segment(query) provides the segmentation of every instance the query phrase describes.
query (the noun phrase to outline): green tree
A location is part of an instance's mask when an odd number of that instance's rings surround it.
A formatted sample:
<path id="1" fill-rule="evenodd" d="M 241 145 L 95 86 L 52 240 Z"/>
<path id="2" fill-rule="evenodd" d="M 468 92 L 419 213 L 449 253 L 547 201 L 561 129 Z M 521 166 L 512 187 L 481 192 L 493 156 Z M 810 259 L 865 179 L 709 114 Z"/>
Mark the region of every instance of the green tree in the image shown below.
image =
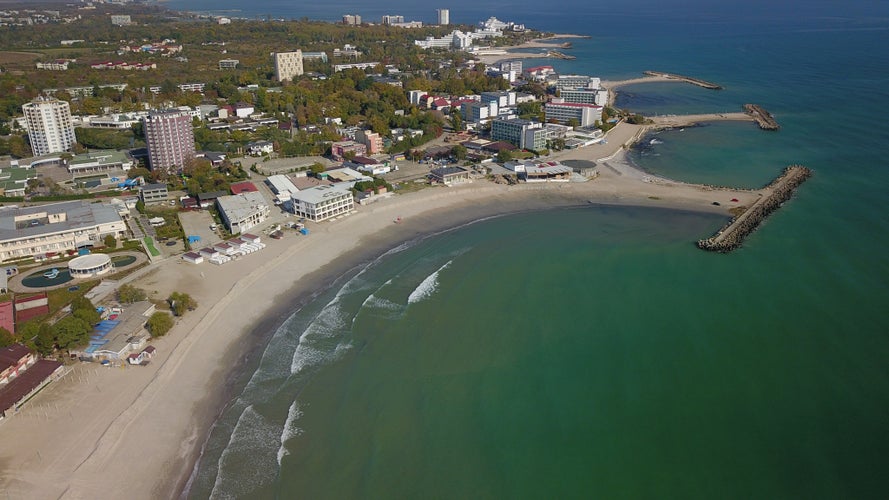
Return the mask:
<path id="1" fill-rule="evenodd" d="M 146 300 L 147 296 L 146 292 L 142 289 L 129 284 L 125 284 L 120 286 L 117 292 L 118 300 L 124 304 L 129 304 L 141 301 Z"/>
<path id="2" fill-rule="evenodd" d="M 195 300 L 187 294 L 179 292 L 173 292 L 168 299 L 172 311 L 175 316 L 182 316 L 186 311 L 195 309 L 198 306 Z"/>
<path id="3" fill-rule="evenodd" d="M 451 125 L 454 131 L 458 132 L 463 130 L 463 121 L 461 116 L 459 110 L 452 111 L 450 116 L 451 118 Z"/>
<path id="4" fill-rule="evenodd" d="M 35 330 L 33 335 L 29 335 L 25 338 L 33 338 L 35 347 L 40 354 L 45 356 L 51 354 L 55 348 L 55 334 L 52 327 L 45 323 L 38 324 L 31 323 L 29 325 L 35 325 L 31 330 Z"/>
<path id="5" fill-rule="evenodd" d="M 497 161 L 502 164 L 507 162 L 513 160 L 514 157 L 511 151 L 505 150 L 501 150 L 497 155 Z"/>
<path id="6" fill-rule="evenodd" d="M 52 329 L 55 339 L 56 345 L 61 349 L 68 349 L 79 344 L 85 343 L 89 338 L 89 334 L 91 330 L 91 324 L 79 317 L 72 315 L 61 319 L 53 325 Z"/>
<path id="7" fill-rule="evenodd" d="M 153 337 L 162 337 L 172 329 L 174 323 L 172 317 L 165 312 L 157 311 L 150 316 L 146 324 L 146 326 Z"/>
<path id="8" fill-rule="evenodd" d="M 453 146 L 451 151 L 454 156 L 458 161 L 462 161 L 466 159 L 468 151 L 464 145 L 457 145 Z"/>
<path id="9" fill-rule="evenodd" d="M 113 234 L 110 234 L 105 236 L 104 241 L 105 246 L 111 249 L 116 249 L 117 247 L 117 240 L 114 236 Z"/>

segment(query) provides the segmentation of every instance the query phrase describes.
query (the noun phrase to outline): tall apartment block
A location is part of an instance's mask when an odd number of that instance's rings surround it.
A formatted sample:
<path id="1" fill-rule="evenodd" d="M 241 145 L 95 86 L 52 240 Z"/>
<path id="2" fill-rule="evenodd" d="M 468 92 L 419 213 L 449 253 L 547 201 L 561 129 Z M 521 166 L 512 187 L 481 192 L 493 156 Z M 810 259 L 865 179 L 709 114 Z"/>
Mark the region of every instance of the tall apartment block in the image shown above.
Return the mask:
<path id="1" fill-rule="evenodd" d="M 169 171 L 175 168 L 182 168 L 187 162 L 195 157 L 195 145 L 192 118 L 189 114 L 176 110 L 160 110 L 151 112 L 143 119 L 144 131 L 148 148 L 150 167 L 151 171 L 160 169 Z"/>
<path id="2" fill-rule="evenodd" d="M 275 76 L 278 81 L 290 81 L 294 78 L 303 74 L 303 57 L 301 49 L 291 52 L 280 52 L 274 53 L 274 58 Z"/>
<path id="3" fill-rule="evenodd" d="M 32 102 L 24 104 L 22 109 L 27 123 L 32 150 L 35 156 L 45 155 L 70 150 L 76 141 L 73 124 L 71 118 L 70 107 L 67 102 L 51 98 L 39 97 Z"/>
<path id="4" fill-rule="evenodd" d="M 450 24 L 449 21 L 449 9 L 437 9 L 438 25 L 446 25 Z"/>

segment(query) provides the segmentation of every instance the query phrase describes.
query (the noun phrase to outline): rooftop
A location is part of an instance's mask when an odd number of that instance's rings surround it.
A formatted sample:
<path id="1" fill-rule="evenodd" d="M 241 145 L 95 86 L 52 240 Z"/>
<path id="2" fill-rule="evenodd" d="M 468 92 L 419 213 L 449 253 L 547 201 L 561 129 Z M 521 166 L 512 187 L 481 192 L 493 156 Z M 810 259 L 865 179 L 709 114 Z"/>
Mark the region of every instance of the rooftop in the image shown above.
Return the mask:
<path id="1" fill-rule="evenodd" d="M 91 203 L 85 200 L 77 200 L 52 204 L 20 208 L 0 208 L 0 240 L 8 240 L 53 234 L 107 223 L 122 222 L 117 209 L 110 205 L 99 203 Z M 55 214 L 66 214 L 61 221 L 50 223 L 49 216 Z"/>
<path id="2" fill-rule="evenodd" d="M 334 184 L 314 187 L 292 194 L 293 199 L 316 205 L 331 198 L 340 197 L 344 195 L 351 196 L 351 192 L 348 186 L 341 184 Z"/>
<path id="3" fill-rule="evenodd" d="M 256 213 L 257 210 L 264 209 L 268 209 L 268 204 L 260 192 L 246 192 L 237 195 L 219 196 L 216 201 L 219 207 L 225 214 L 227 219 L 231 221 L 241 221 Z"/>

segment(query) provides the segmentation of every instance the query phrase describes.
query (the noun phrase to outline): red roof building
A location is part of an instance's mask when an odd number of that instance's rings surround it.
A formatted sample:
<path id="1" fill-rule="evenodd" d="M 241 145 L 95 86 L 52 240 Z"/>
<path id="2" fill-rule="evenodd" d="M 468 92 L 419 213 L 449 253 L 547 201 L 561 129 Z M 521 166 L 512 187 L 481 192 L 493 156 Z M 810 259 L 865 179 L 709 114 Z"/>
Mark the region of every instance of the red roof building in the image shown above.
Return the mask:
<path id="1" fill-rule="evenodd" d="M 235 183 L 230 185 L 230 189 L 233 195 L 236 195 L 247 192 L 257 192 L 258 188 L 251 182 L 247 181 Z"/>

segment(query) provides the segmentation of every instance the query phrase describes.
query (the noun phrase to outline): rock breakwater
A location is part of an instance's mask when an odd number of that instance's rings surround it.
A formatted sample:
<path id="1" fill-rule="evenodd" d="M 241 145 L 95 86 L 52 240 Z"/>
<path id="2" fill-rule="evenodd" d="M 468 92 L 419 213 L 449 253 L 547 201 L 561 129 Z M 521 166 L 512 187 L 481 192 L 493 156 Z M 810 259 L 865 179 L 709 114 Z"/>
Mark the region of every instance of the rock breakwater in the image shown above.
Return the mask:
<path id="1" fill-rule="evenodd" d="M 804 166 L 792 165 L 784 169 L 783 173 L 768 186 L 764 189 L 765 193 L 745 211 L 732 219 L 712 237 L 698 241 L 696 246 L 704 250 L 725 253 L 730 252 L 740 247 L 747 236 L 757 229 L 760 224 L 771 214 L 791 198 L 795 189 L 812 176 L 812 171 Z"/>

